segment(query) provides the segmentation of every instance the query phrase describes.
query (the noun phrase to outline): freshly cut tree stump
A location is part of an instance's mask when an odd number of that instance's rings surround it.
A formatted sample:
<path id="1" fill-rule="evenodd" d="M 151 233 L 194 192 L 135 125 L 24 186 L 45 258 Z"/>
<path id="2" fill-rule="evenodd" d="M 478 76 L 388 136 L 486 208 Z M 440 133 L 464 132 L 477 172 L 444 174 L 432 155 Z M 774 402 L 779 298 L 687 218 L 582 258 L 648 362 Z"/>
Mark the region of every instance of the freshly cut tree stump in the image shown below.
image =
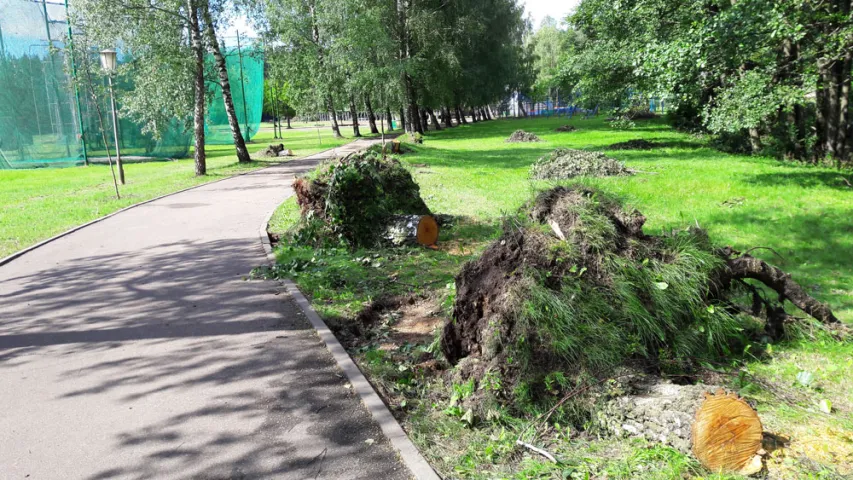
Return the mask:
<path id="1" fill-rule="evenodd" d="M 757 414 L 748 404 L 733 393 L 727 393 L 720 388 L 700 385 L 681 385 L 661 383 L 645 387 L 641 394 L 622 396 L 608 402 L 599 413 L 599 423 L 607 430 L 619 436 L 635 436 L 668 445 L 684 453 L 691 453 L 707 468 L 715 472 L 731 472 L 747 475 L 757 473 L 761 468 L 763 427 Z"/>
<path id="2" fill-rule="evenodd" d="M 419 245 L 429 246 L 433 245 L 437 242 L 439 234 L 439 226 L 436 218 L 431 215 L 393 215 L 386 227 L 382 238 L 394 246 L 412 245 L 421 244 Z"/>

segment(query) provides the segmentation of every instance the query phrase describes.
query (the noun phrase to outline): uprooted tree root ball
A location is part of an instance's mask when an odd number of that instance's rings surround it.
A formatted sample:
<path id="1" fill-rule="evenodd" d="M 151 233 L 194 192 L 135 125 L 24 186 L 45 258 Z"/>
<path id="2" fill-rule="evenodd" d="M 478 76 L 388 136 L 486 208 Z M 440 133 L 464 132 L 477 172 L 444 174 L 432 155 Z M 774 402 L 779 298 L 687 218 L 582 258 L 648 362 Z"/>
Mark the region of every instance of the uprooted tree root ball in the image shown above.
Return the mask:
<path id="1" fill-rule="evenodd" d="M 554 130 L 557 132 L 573 132 L 577 130 L 576 126 L 570 125 L 565 125 L 558 127 Z"/>
<path id="2" fill-rule="evenodd" d="M 829 309 L 809 296 L 784 272 L 758 259 L 713 246 L 704 231 L 694 228 L 653 237 L 642 232 L 645 218 L 638 210 L 625 210 L 618 201 L 595 189 L 576 186 L 558 187 L 542 193 L 516 217 L 506 222 L 504 234 L 477 259 L 465 265 L 457 277 L 453 319 L 444 325 L 440 346 L 449 363 L 457 365 L 458 380 L 474 381 L 489 398 L 472 400 L 471 409 L 484 409 L 491 401 L 521 410 L 529 404 L 546 404 L 561 392 L 608 377 L 615 369 L 630 364 L 652 372 L 691 373 L 702 360 L 715 360 L 742 349 L 749 335 L 779 335 L 793 318 L 784 313 L 783 298 L 825 323 L 837 322 Z M 749 280 L 757 280 L 778 293 L 781 297 L 768 299 Z"/>
<path id="3" fill-rule="evenodd" d="M 517 130 L 511 134 L 511 135 L 506 141 L 506 143 L 512 143 L 535 142 L 541 142 L 540 138 L 534 134 L 527 132 L 523 130 Z"/>
<path id="4" fill-rule="evenodd" d="M 302 214 L 302 219 L 293 235 L 293 242 L 300 244 L 320 244 L 324 242 L 343 242 L 353 247 L 372 247 L 384 241 L 385 227 L 399 215 L 430 215 L 430 210 L 421 198 L 419 187 L 411 175 L 397 159 L 382 155 L 380 146 L 367 149 L 324 164 L 307 176 L 297 178 L 293 185 Z"/>
<path id="5" fill-rule="evenodd" d="M 650 150 L 662 146 L 643 139 L 634 139 L 628 141 L 612 144 L 606 147 L 607 150 Z"/>
<path id="6" fill-rule="evenodd" d="M 531 167 L 530 175 L 532 179 L 547 180 L 567 179 L 579 176 L 593 176 L 598 177 L 609 176 L 630 175 L 634 173 L 622 163 L 599 152 L 568 149 L 557 149 L 546 156 L 539 158 Z"/>

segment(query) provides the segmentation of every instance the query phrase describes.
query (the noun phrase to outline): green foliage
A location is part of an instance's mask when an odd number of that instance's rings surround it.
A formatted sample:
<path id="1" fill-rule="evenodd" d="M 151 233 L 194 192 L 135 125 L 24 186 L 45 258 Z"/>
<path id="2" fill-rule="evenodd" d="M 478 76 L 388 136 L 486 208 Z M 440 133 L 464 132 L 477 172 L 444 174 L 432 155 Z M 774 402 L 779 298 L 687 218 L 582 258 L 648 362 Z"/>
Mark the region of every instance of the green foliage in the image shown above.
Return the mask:
<path id="1" fill-rule="evenodd" d="M 617 130 L 630 130 L 636 127 L 636 123 L 627 116 L 619 116 L 609 122 L 610 127 Z"/>

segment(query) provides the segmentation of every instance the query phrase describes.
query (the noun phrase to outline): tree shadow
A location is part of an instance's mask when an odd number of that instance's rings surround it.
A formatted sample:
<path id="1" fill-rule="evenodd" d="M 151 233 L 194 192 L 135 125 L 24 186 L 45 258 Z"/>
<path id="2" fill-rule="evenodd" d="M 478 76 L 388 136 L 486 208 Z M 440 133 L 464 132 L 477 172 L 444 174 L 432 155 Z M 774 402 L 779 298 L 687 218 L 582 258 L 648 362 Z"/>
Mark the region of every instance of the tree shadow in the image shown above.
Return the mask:
<path id="1" fill-rule="evenodd" d="M 826 187 L 853 194 L 853 175 L 849 172 L 835 172 L 823 170 L 819 171 L 804 167 L 802 171 L 762 173 L 751 175 L 744 179 L 745 182 L 753 185 L 767 187 L 767 186 L 776 187 L 780 186 L 805 188 Z"/>
<path id="2" fill-rule="evenodd" d="M 207 241 L 181 241 L 120 255 L 100 254 L 80 256 L 40 269 L 7 269 L 0 284 L 0 379 L 7 388 L 1 393 L 6 429 L 0 433 L 0 462 L 9 474 L 44 476 L 60 470 L 70 478 L 348 478 L 408 478 L 380 430 L 352 392 L 300 310 L 277 283 L 245 279 L 260 254 L 250 238 Z"/>

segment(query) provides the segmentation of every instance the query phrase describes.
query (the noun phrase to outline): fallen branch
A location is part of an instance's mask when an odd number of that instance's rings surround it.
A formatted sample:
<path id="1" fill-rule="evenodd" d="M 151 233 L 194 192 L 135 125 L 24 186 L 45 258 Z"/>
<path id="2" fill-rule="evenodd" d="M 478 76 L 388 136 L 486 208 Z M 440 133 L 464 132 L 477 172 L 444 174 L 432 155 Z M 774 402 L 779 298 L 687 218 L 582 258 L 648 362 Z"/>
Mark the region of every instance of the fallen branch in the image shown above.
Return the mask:
<path id="1" fill-rule="evenodd" d="M 522 446 L 528 449 L 541 455 L 551 461 L 551 462 L 556 464 L 560 462 L 556 459 L 553 455 L 548 452 L 544 450 L 527 443 L 517 439 L 516 444 Z"/>
<path id="2" fill-rule="evenodd" d="M 735 258 L 727 259 L 729 281 L 734 280 L 748 278 L 760 281 L 778 293 L 781 301 L 786 299 L 812 317 L 826 324 L 834 324 L 839 322 L 827 305 L 815 299 L 806 293 L 803 288 L 791 279 L 790 275 L 778 268 L 747 254 Z"/>

